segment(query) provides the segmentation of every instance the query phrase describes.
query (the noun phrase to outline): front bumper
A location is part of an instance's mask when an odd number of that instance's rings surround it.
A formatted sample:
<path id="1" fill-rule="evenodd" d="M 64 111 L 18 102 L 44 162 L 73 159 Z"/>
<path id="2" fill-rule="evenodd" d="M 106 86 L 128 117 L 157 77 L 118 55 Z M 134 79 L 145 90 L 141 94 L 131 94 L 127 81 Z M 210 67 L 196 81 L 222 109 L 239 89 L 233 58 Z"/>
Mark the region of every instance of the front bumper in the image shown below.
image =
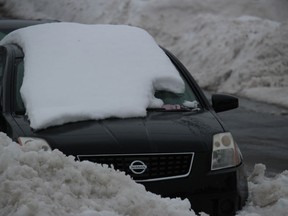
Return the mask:
<path id="1" fill-rule="evenodd" d="M 243 207 L 248 196 L 247 176 L 246 175 L 243 163 L 239 166 L 234 168 L 225 169 L 206 173 L 201 172 L 201 169 L 194 168 L 189 176 L 185 178 L 174 179 L 150 182 L 145 182 L 141 183 L 146 187 L 147 190 L 165 197 L 170 197 L 172 198 L 179 197 L 183 199 L 188 198 L 191 204 L 192 209 L 197 213 L 202 212 L 217 216 L 222 216 L 235 215 L 235 212 Z"/>

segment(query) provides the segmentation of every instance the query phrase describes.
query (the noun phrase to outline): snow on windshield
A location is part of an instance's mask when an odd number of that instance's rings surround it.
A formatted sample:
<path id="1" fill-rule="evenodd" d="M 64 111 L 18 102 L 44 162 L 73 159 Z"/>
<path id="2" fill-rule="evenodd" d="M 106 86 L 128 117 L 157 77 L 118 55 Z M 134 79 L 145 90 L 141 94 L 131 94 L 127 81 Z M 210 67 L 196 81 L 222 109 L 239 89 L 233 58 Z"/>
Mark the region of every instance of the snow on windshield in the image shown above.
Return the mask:
<path id="1" fill-rule="evenodd" d="M 69 122 L 91 119 L 102 119 L 112 117 L 118 117 L 123 118 L 145 116 L 147 106 L 159 107 L 164 103 L 154 97 L 155 90 L 166 90 L 181 94 L 184 90 L 184 84 L 173 64 L 154 40 L 147 32 L 139 28 L 121 25 L 88 25 L 72 23 L 52 23 L 29 27 L 15 31 L 2 40 L 2 44 L 17 43 L 22 47 L 25 54 L 25 73 L 21 93 L 32 128 L 40 129 L 55 125 L 59 125 Z"/>

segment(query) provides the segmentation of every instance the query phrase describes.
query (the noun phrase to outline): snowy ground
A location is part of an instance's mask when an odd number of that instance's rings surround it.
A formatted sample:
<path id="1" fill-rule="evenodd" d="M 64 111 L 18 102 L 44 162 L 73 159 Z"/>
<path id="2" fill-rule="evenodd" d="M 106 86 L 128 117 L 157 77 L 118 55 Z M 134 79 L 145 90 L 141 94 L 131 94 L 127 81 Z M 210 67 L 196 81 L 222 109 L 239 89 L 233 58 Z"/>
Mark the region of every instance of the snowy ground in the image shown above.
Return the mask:
<path id="1" fill-rule="evenodd" d="M 168 48 L 182 60 L 202 87 L 208 90 L 226 92 L 269 103 L 273 103 L 288 109 L 288 2 L 284 0 L 243 0 L 239 1 L 225 0 L 127 0 L 120 1 L 114 0 L 109 1 L 101 0 L 85 0 L 81 1 L 73 0 L 0 0 L 2 14 L 22 18 L 44 18 L 87 23 L 121 23 L 139 26 L 149 31 L 156 39 L 158 43 Z M 0 209 L 0 215 L 23 215 L 40 214 L 46 215 L 50 212 L 61 215 L 158 215 L 194 215 L 194 211 L 189 211 L 189 205 L 186 201 L 163 199 L 149 193 L 143 193 L 144 188 L 134 183 L 122 173 L 118 173 L 93 164 L 76 162 L 56 151 L 50 153 L 39 151 L 34 148 L 21 148 L 14 144 L 2 134 L 0 138 Z M 246 206 L 238 215 L 248 215 L 252 216 L 265 215 L 287 215 L 288 209 L 288 172 L 284 171 L 273 178 L 265 177 L 265 165 L 258 164 L 249 179 L 250 196 Z M 115 187 L 105 187 L 106 180 Z M 98 185 L 97 189 L 92 190 L 91 184 Z M 85 185 L 85 190 L 79 190 L 79 185 Z M 61 203 L 55 207 L 54 200 Z M 133 200 L 141 201 L 142 206 Z M 80 198 L 82 208 L 78 207 Z M 60 178 L 53 178 L 56 173 Z M 54 188 L 59 189 L 56 194 Z M 49 157 L 55 158 L 53 162 Z M 116 181 L 124 183 L 119 185 Z M 58 162 L 64 162 L 65 166 Z"/>

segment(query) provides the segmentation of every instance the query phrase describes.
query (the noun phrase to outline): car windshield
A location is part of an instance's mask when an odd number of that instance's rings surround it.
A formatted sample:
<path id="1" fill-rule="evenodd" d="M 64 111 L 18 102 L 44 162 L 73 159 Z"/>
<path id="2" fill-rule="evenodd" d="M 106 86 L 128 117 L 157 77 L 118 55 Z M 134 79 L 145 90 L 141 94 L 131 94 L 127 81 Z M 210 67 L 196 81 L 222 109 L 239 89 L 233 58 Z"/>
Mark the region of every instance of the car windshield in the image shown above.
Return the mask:
<path id="1" fill-rule="evenodd" d="M 0 32 L 0 40 L 2 40 L 6 35 L 15 30 L 16 29 L 1 29 Z"/>
<path id="2" fill-rule="evenodd" d="M 0 40 L 2 40 L 2 37 L 3 39 L 6 35 L 6 33 L 4 32 L 0 32 Z"/>
<path id="3" fill-rule="evenodd" d="M 148 108 L 148 111 L 154 110 L 155 111 L 160 111 L 191 110 L 199 110 L 199 104 L 195 95 L 192 89 L 184 78 L 185 77 L 181 76 L 185 84 L 185 91 L 182 93 L 176 93 L 165 91 L 156 91 L 154 95 L 155 97 L 160 99 L 163 101 L 164 105 L 160 108 Z M 15 78 L 16 83 L 15 88 L 16 86 L 15 95 L 15 112 L 18 114 L 24 115 L 26 111 L 20 92 L 20 89 L 22 85 L 24 73 L 24 64 L 23 59 L 17 63 L 16 68 L 16 80 Z"/>
<path id="4" fill-rule="evenodd" d="M 15 97 L 15 112 L 18 114 L 25 114 L 25 106 L 24 106 L 20 92 L 20 89 L 23 81 L 24 73 L 24 64 L 22 59 L 21 61 L 16 64 L 16 77 L 15 81 L 16 83 L 15 88 L 16 86 Z"/>
<path id="5" fill-rule="evenodd" d="M 183 76 L 182 77 L 182 78 L 185 84 L 185 91 L 182 93 L 176 93 L 165 91 L 156 91 L 155 93 L 155 97 L 161 99 L 164 103 L 164 104 L 161 108 L 165 110 L 174 110 L 193 109 L 199 109 L 199 104 L 193 91 L 186 80 L 185 80 Z"/>

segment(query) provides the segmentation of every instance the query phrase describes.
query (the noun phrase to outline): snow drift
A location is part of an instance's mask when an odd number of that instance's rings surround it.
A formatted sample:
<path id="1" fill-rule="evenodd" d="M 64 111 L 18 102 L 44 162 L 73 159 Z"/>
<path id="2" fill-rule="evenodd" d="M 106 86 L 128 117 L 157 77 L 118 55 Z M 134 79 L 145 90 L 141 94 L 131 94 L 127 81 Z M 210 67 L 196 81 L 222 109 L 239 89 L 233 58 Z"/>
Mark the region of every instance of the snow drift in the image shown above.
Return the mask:
<path id="1" fill-rule="evenodd" d="M 288 44 L 287 40 L 288 34 L 288 26 L 280 23 L 247 16 L 236 18 L 227 19 L 223 17 L 208 15 L 199 15 L 192 21 L 191 29 L 183 34 L 178 44 L 184 44 L 188 45 L 185 49 L 184 45 L 178 55 L 183 60 L 186 55 L 192 58 L 184 60 L 200 85 L 204 88 L 212 91 L 223 92 L 239 95 L 262 101 L 276 104 L 288 108 Z"/>
<path id="2" fill-rule="evenodd" d="M 265 177 L 266 166 L 262 164 L 256 164 L 254 170 L 248 179 L 249 192 L 250 194 L 247 203 L 247 205 L 236 215 L 241 216 L 268 216 L 273 215 L 282 216 L 286 216 L 288 211 L 288 170 L 284 171 L 273 178 L 269 178 Z"/>
<path id="3" fill-rule="evenodd" d="M 195 216 L 196 214 L 191 210 L 189 200 L 185 200 L 164 198 L 146 191 L 143 186 L 134 182 L 130 177 L 119 171 L 116 171 L 104 165 L 96 164 L 86 161 L 81 162 L 73 160 L 76 158 L 70 156 L 66 156 L 57 149 L 51 152 L 45 151 L 39 147 L 36 141 L 20 146 L 0 131 L 0 215 L 3 216 L 17 215 L 21 216 L 36 215 L 59 215 L 64 216 L 68 215 L 87 216 L 147 216 L 153 215 L 158 216 Z M 261 164 L 257 164 L 249 179 L 249 188 L 250 194 L 246 205 L 243 210 L 236 214 L 240 216 L 267 216 L 274 215 L 276 211 L 278 216 L 286 216 L 288 209 L 288 172 L 285 171 L 273 178 L 269 178 L 265 177 L 265 171 L 266 167 Z M 207 214 L 202 213 L 203 216 Z"/>
<path id="4" fill-rule="evenodd" d="M 128 176 L 123 173 L 104 166 L 86 161 L 80 162 L 74 161 L 73 156 L 67 157 L 57 149 L 49 153 L 38 147 L 37 143 L 31 143 L 24 146 L 20 146 L 12 141 L 4 133 L 0 132 L 0 215 L 3 216 L 53 215 L 66 216 L 70 215 L 81 216 L 141 216 L 149 216 L 153 215 L 162 216 L 195 216 L 194 212 L 190 208 L 190 204 L 188 200 L 162 198 L 145 190 L 144 186 L 137 184 Z"/>

